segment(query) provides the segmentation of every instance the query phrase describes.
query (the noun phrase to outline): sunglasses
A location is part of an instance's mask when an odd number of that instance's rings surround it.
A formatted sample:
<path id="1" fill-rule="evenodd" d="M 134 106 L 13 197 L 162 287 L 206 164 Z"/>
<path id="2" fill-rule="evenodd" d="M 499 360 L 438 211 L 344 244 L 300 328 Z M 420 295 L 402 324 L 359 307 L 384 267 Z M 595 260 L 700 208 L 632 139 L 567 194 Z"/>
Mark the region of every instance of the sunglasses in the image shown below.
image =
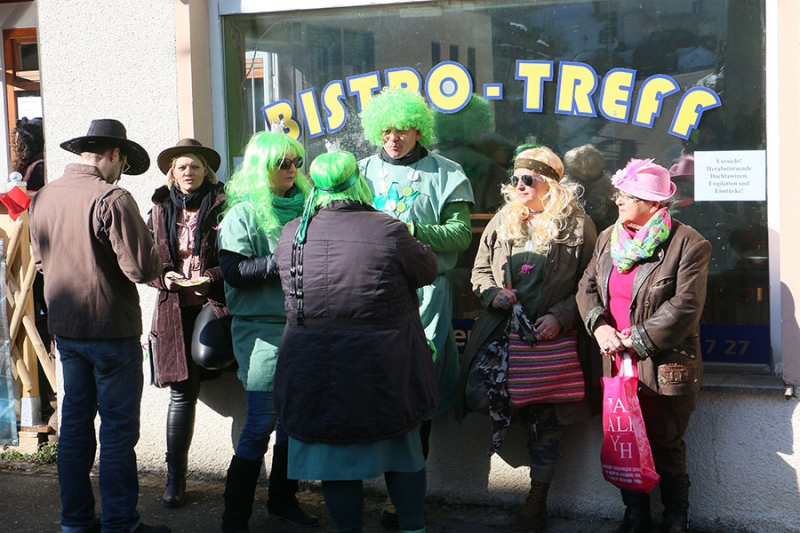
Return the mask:
<path id="1" fill-rule="evenodd" d="M 518 184 L 521 180 L 526 187 L 532 187 L 536 184 L 544 182 L 544 178 L 538 175 L 535 176 L 531 175 L 527 175 L 519 176 L 511 175 L 511 185 L 516 188 Z"/>
<path id="2" fill-rule="evenodd" d="M 293 164 L 297 169 L 302 168 L 303 162 L 303 157 L 298 157 L 294 159 L 285 158 L 280 161 L 279 168 L 282 170 L 289 170 Z"/>
<path id="3" fill-rule="evenodd" d="M 130 165 L 127 161 L 127 157 L 124 157 L 123 160 L 123 164 L 122 173 L 125 174 L 129 171 L 131 167 Z"/>

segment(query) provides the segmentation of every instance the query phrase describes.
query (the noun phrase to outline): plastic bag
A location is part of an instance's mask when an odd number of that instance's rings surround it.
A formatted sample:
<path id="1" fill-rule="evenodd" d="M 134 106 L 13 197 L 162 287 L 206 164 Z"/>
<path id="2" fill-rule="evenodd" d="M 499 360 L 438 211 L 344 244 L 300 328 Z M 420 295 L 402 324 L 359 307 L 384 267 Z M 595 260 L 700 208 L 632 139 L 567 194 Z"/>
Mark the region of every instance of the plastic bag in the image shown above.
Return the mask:
<path id="1" fill-rule="evenodd" d="M 659 481 L 659 476 L 656 472 L 637 393 L 638 385 L 638 372 L 628 353 L 617 354 L 616 364 L 617 372 L 616 377 L 602 378 L 603 390 L 603 422 L 604 436 L 601 452 L 601 462 L 604 479 L 619 488 L 637 492 L 649 493 Z"/>

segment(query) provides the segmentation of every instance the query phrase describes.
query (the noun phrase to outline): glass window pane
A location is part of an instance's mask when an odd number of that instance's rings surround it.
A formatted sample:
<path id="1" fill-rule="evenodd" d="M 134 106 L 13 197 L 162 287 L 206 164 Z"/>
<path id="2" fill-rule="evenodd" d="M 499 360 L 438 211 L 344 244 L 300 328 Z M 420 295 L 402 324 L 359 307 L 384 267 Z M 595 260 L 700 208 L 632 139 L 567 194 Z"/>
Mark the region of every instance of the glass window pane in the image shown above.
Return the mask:
<path id="1" fill-rule="evenodd" d="M 291 104 L 292 117 L 302 126 L 309 159 L 324 151 L 324 139 L 335 137 L 360 159 L 376 151 L 363 138 L 358 118 L 359 99 L 348 91 L 348 79 L 373 74 L 386 86 L 386 72 L 405 68 L 417 72 L 423 85 L 429 73 L 443 62 L 461 61 L 476 94 L 483 95 L 486 84 L 501 88 L 501 97 L 490 101 L 490 117 L 474 117 L 466 110 L 447 116 L 433 149 L 461 163 L 472 182 L 477 202 L 473 210 L 474 242 L 452 274 L 456 317 L 472 319 L 482 311 L 468 281 L 479 234 L 500 201 L 499 186 L 506 179 L 511 155 L 518 145 L 529 142 L 545 144 L 563 156 L 568 150 L 590 143 L 602 153 L 602 166 L 585 179 L 587 210 L 601 229 L 615 220 L 615 206 L 602 209 L 603 198 L 591 193 L 593 180 L 623 167 L 631 157 L 652 158 L 668 168 L 674 166 L 679 190 L 673 216 L 699 230 L 713 245 L 703 326 L 707 361 L 769 363 L 769 296 L 766 201 L 695 201 L 692 156 L 696 151 L 766 150 L 765 119 L 765 2 L 713 2 L 693 0 L 634 1 L 510 2 L 496 1 L 354 8 L 226 17 L 224 27 L 230 155 L 239 157 L 250 134 L 268 127 L 258 108 L 283 100 Z M 701 120 L 686 138 L 669 133 L 684 96 L 692 88 L 719 96 L 720 106 L 703 111 Z M 341 100 L 348 117 L 342 128 L 329 134 L 324 94 L 327 86 L 339 83 L 344 90 Z M 602 98 L 613 91 L 617 72 L 632 72 L 629 103 L 615 108 Z M 560 92 L 562 69 L 572 65 L 597 75 L 573 84 L 573 92 Z M 538 81 L 521 71 L 520 61 L 553 65 L 551 77 Z M 677 89 L 661 97 L 653 97 L 654 79 Z M 589 91 L 590 109 L 581 108 L 578 92 Z M 263 63 L 259 69 L 251 68 L 257 58 Z M 315 121 L 321 130 L 309 135 Z"/>

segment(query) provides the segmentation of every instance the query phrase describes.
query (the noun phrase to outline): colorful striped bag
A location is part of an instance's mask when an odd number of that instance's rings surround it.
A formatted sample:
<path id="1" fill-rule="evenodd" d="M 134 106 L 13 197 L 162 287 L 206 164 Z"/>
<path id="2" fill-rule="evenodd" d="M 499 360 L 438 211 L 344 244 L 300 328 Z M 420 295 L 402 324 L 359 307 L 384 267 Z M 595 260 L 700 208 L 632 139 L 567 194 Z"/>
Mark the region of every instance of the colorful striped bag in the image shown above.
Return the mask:
<path id="1" fill-rule="evenodd" d="M 519 408 L 534 403 L 541 404 L 575 402 L 583 399 L 585 392 L 584 378 L 578 357 L 576 335 L 568 335 L 554 340 L 538 341 L 533 345 L 521 340 L 516 330 L 512 329 L 509 334 L 508 355 L 508 372 L 506 384 L 512 407 Z"/>

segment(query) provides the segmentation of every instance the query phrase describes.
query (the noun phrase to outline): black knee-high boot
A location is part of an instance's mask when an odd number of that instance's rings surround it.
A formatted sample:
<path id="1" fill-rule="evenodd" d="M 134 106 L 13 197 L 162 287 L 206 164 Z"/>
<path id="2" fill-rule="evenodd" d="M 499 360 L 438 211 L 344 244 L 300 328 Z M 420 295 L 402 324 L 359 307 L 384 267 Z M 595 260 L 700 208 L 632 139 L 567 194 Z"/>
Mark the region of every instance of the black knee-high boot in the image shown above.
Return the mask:
<path id="1" fill-rule="evenodd" d="M 222 533 L 249 533 L 248 524 L 252 511 L 256 488 L 261 468 L 262 461 L 247 460 L 237 456 L 233 456 L 227 473 L 224 497 L 225 507 L 222 518 Z"/>
<path id="2" fill-rule="evenodd" d="M 168 508 L 180 507 L 184 500 L 189 449 L 192 440 L 195 418 L 195 402 L 182 401 L 180 393 L 173 391 L 167 417 L 167 447 L 166 460 L 168 468 L 165 491 L 162 497 L 162 504 Z"/>
<path id="3" fill-rule="evenodd" d="M 317 517 L 305 513 L 300 507 L 296 496 L 299 481 L 288 479 L 288 445 L 274 445 L 272 451 L 272 465 L 269 475 L 268 495 L 267 508 L 269 513 L 289 523 L 300 526 L 313 527 L 319 525 L 319 521 Z"/>

